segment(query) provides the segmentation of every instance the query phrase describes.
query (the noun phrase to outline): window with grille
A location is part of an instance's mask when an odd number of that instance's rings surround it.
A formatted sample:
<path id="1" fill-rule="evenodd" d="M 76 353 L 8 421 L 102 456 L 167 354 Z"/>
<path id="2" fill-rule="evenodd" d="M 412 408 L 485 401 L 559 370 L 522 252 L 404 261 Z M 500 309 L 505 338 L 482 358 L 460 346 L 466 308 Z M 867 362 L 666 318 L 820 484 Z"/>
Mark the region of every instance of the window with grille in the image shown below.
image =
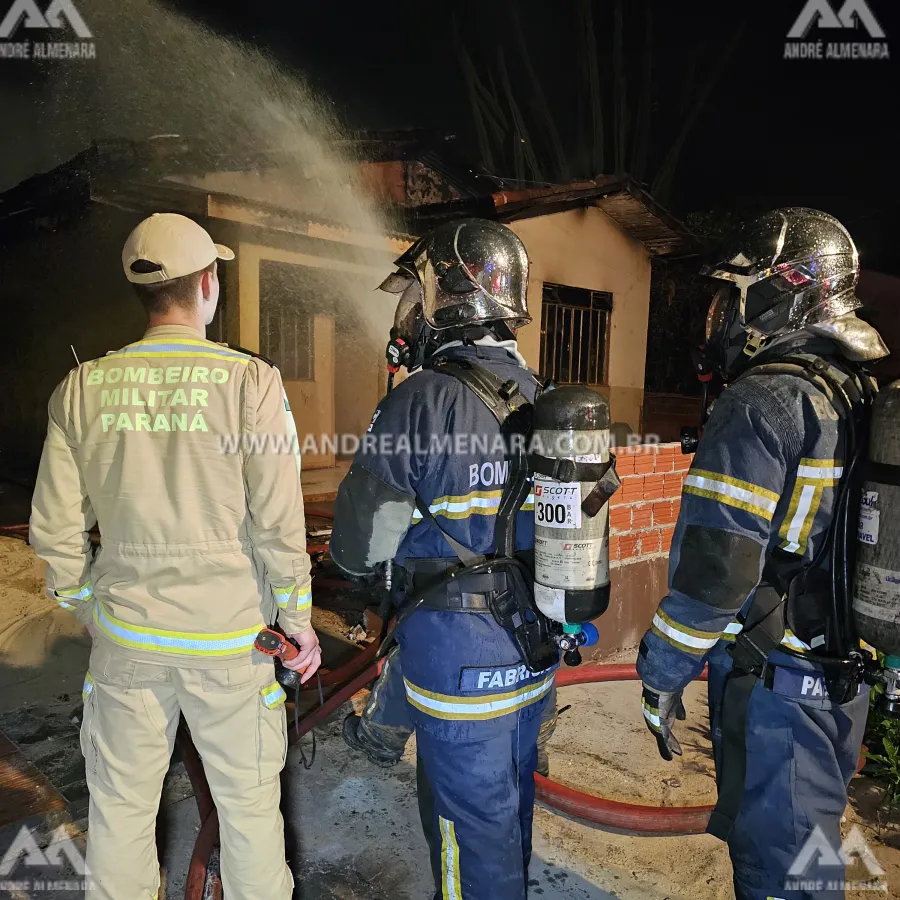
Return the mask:
<path id="1" fill-rule="evenodd" d="M 303 381 L 312 379 L 314 354 L 312 324 L 315 306 L 308 301 L 313 291 L 307 283 L 310 279 L 305 267 L 266 260 L 260 262 L 260 353 L 277 365 L 284 381 Z"/>
<path id="2" fill-rule="evenodd" d="M 612 301 L 612 293 L 545 283 L 543 287 L 540 357 L 540 371 L 544 377 L 549 377 L 561 384 L 605 384 L 607 376 L 607 341 Z"/>

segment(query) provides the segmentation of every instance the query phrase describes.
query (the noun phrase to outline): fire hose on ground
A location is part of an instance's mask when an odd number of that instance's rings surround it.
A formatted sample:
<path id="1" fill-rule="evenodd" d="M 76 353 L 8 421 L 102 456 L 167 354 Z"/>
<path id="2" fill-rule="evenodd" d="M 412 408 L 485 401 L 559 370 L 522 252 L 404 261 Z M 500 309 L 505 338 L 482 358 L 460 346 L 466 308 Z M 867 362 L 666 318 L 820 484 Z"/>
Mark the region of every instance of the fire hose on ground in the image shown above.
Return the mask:
<path id="1" fill-rule="evenodd" d="M 549 808 L 587 823 L 636 835 L 651 836 L 696 834 L 704 832 L 713 806 L 683 807 L 657 807 L 611 800 L 582 792 L 536 773 L 536 798 Z M 200 757 L 183 721 L 175 739 L 193 788 L 201 821 L 201 827 L 195 844 L 185 889 L 185 900 L 221 900 L 221 881 L 209 865 L 219 840 L 218 817 Z M 379 676 L 384 662 L 377 659 L 379 643 L 374 641 L 353 659 L 335 670 L 323 672 L 320 679 L 322 688 L 336 688 L 321 705 L 300 718 L 288 731 L 288 742 L 292 745 L 325 721 L 345 703 Z M 606 683 L 639 680 L 633 664 L 619 665 L 591 665 L 560 669 L 555 681 L 559 687 L 592 683 Z M 316 578 L 316 587 L 331 590 L 351 587 L 350 583 L 336 578 Z M 0 526 L 0 532 L 27 538 L 27 526 Z M 333 515 L 324 511 L 309 511 L 309 517 L 331 519 Z M 381 620 L 369 613 L 371 625 L 383 630 Z M 309 545 L 310 552 L 325 552 L 327 545 Z M 311 682 L 301 688 L 307 691 L 319 688 Z"/>
<path id="2" fill-rule="evenodd" d="M 548 808 L 586 823 L 638 836 L 686 835 L 704 833 L 713 806 L 657 807 L 611 800 L 580 791 L 535 773 L 536 798 Z M 185 900 L 222 900 L 222 888 L 218 873 L 210 864 L 216 850 L 219 838 L 218 817 L 200 757 L 182 720 L 175 739 L 193 788 L 202 824 L 194 847 L 185 889 Z M 323 722 L 356 694 L 377 678 L 383 666 L 383 660 L 377 660 L 379 644 L 374 641 L 349 662 L 334 670 L 323 672 L 320 678 L 321 686 L 337 688 L 320 706 L 299 719 L 297 726 L 288 730 L 289 744 L 293 744 Z M 639 680 L 634 664 L 587 666 L 560 669 L 555 679 L 558 687 L 592 683 L 606 683 Z M 316 578 L 317 586 L 328 591 L 352 586 L 340 578 Z M 0 533 L 27 539 L 28 525 L 0 526 Z M 311 517 L 332 519 L 330 512 L 310 512 Z M 371 625 L 383 630 L 381 620 L 370 613 Z M 328 546 L 310 545 L 310 552 L 324 551 Z M 308 691 L 319 687 L 308 682 L 302 689 Z"/>
<path id="3" fill-rule="evenodd" d="M 536 799 L 549 808 L 587 823 L 635 835 L 650 836 L 697 834 L 704 832 L 713 806 L 687 807 L 656 807 L 611 800 L 585 793 L 536 774 Z M 192 762 L 186 766 L 196 793 L 203 823 L 193 852 L 184 900 L 204 900 L 222 896 L 206 889 L 209 859 L 218 841 L 218 821 L 203 771 L 186 730 L 180 730 L 178 745 L 187 750 Z M 289 744 L 293 744 L 327 719 L 358 692 L 377 678 L 383 666 L 383 659 L 362 667 L 376 655 L 375 642 L 346 665 L 322 676 L 323 684 L 341 685 L 322 705 L 299 719 L 298 727 L 288 729 Z M 560 670 L 557 674 L 557 686 L 639 680 L 634 665 L 588 665 Z"/>

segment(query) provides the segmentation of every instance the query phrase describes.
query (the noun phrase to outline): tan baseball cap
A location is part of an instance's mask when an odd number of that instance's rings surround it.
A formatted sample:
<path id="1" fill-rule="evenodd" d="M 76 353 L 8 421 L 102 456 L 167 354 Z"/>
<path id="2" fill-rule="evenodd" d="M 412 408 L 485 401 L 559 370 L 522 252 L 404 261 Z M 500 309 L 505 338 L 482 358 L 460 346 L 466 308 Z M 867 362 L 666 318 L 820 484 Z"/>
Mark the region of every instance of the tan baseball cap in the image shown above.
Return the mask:
<path id="1" fill-rule="evenodd" d="M 159 283 L 199 272 L 217 259 L 232 260 L 235 256 L 234 252 L 226 246 L 214 243 L 208 233 L 198 224 L 185 216 L 169 213 L 157 213 L 142 221 L 132 232 L 124 246 L 122 260 L 126 276 L 131 283 L 144 284 Z M 140 259 L 144 264 L 138 267 L 144 271 L 134 271 L 133 267 Z M 147 263 L 159 268 L 147 272 Z"/>

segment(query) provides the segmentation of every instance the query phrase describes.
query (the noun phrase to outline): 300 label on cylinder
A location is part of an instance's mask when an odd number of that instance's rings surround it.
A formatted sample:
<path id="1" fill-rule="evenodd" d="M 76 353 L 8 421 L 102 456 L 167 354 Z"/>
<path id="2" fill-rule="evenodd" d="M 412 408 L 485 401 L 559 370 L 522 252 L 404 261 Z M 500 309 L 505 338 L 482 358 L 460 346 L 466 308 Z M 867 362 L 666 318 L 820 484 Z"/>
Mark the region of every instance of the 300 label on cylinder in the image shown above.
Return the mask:
<path id="1" fill-rule="evenodd" d="M 568 529 L 581 528 L 582 520 L 580 484 L 576 482 L 570 483 L 539 481 L 535 482 L 534 494 L 535 502 L 535 525 L 541 527 Z"/>

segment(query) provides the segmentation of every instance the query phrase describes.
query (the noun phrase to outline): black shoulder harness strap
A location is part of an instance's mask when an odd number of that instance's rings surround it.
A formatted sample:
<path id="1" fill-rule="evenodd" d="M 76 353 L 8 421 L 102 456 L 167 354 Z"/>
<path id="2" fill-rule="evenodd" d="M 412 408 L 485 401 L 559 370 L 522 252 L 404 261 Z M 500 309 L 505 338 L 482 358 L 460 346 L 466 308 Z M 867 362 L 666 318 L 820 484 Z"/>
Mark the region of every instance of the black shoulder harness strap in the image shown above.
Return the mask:
<path id="1" fill-rule="evenodd" d="M 428 366 L 434 371 L 457 379 L 477 396 L 496 419 L 506 440 L 509 474 L 502 491 L 496 519 L 494 554 L 503 557 L 513 557 L 515 550 L 515 521 L 517 512 L 527 497 L 529 488 L 527 458 L 525 454 L 524 440 L 515 442 L 513 435 L 529 433 L 532 404 L 521 392 L 519 385 L 515 380 L 504 381 L 484 367 L 465 360 L 437 357 Z M 424 518 L 439 529 L 465 566 L 482 560 L 450 537 L 438 523 L 424 502 L 417 496 L 417 507 Z M 531 376 L 538 380 L 534 372 Z"/>
<path id="2" fill-rule="evenodd" d="M 843 476 L 838 486 L 837 495 L 845 494 L 850 488 L 850 474 L 855 458 L 866 451 L 866 413 L 877 391 L 874 381 L 861 369 L 843 364 L 839 361 L 807 354 L 796 354 L 779 360 L 753 367 L 741 376 L 761 372 L 787 374 L 802 378 L 824 393 L 844 424 L 846 431 L 846 458 Z M 780 596 L 786 596 L 791 582 L 802 572 L 812 570 L 821 565 L 828 552 L 837 516 L 834 517 L 815 557 L 806 563 L 793 557 L 786 559 L 784 555 L 768 560 L 762 581 L 770 583 L 777 588 Z"/>
<path id="3" fill-rule="evenodd" d="M 847 459 L 844 472 L 836 492 L 835 513 L 818 552 L 808 563 L 787 558 L 775 563 L 771 557 L 766 562 L 763 577 L 739 634 L 731 650 L 734 666 L 726 681 L 722 719 L 722 760 L 717 773 L 718 801 L 709 821 L 707 832 L 727 842 L 739 813 L 745 787 L 746 771 L 746 735 L 750 697 L 756 684 L 765 674 L 769 655 L 780 646 L 785 633 L 784 603 L 787 592 L 798 577 L 821 564 L 832 543 L 840 509 L 850 490 L 854 458 L 865 451 L 865 411 L 877 391 L 874 383 L 865 372 L 830 359 L 806 354 L 796 354 L 779 360 L 751 367 L 740 377 L 761 372 L 790 374 L 802 378 L 822 391 L 835 408 L 847 429 Z"/>

